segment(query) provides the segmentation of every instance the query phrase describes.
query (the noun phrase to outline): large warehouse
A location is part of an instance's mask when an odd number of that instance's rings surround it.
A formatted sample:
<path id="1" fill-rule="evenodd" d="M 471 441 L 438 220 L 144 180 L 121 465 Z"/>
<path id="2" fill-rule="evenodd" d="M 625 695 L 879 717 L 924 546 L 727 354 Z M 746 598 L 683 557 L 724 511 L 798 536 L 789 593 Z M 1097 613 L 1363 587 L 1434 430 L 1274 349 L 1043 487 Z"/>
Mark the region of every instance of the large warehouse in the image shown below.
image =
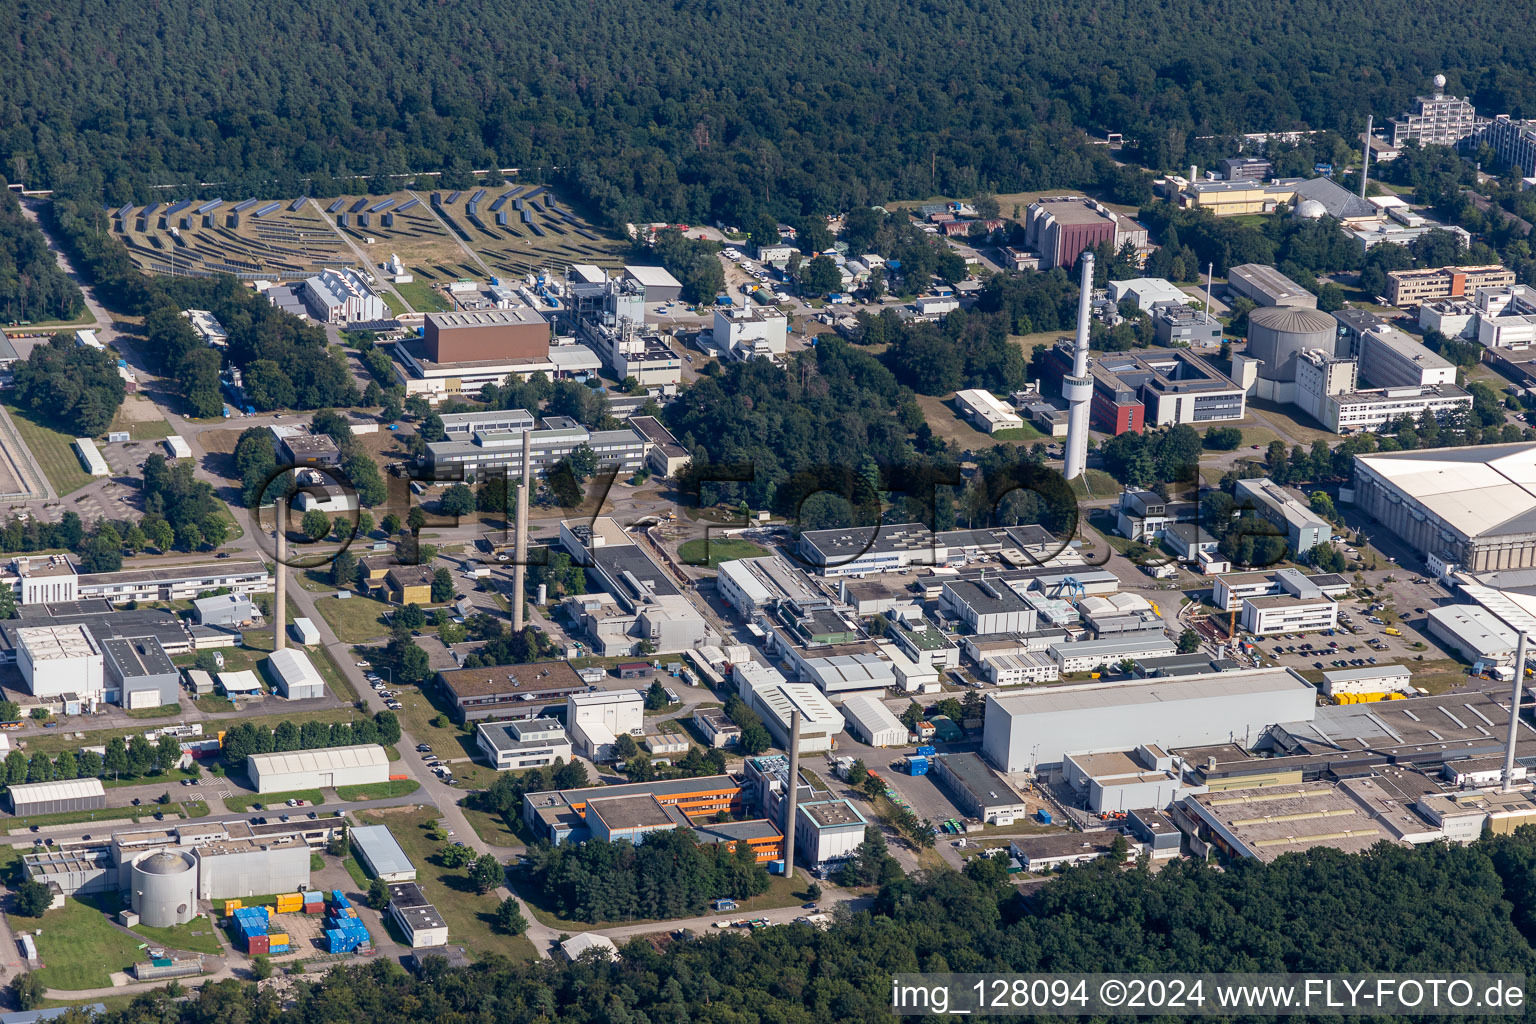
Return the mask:
<path id="1" fill-rule="evenodd" d="M 1265 727 L 1280 722 L 1311 722 L 1315 712 L 1316 688 L 1290 668 L 1264 668 L 1167 678 L 1143 679 L 1055 687 L 999 696 L 987 696 L 982 753 L 1000 770 L 1011 774 L 1060 763 L 1067 752 L 1130 749 L 1152 743 L 1165 748 L 1229 742 L 1247 746 L 1258 740 Z"/>
<path id="2" fill-rule="evenodd" d="M 284 792 L 321 788 L 382 783 L 389 779 L 389 763 L 384 747 L 376 745 L 359 745 L 286 752 L 248 755 L 246 768 L 249 779 L 259 793 Z"/>
<path id="3" fill-rule="evenodd" d="M 855 694 L 842 701 L 841 709 L 847 721 L 849 730 L 862 742 L 870 746 L 902 746 L 908 741 L 909 731 L 885 705 L 875 695 Z"/>
<path id="4" fill-rule="evenodd" d="M 271 653 L 266 663 L 275 687 L 283 697 L 293 700 L 324 697 L 325 693 L 325 684 L 309 657 L 303 651 L 292 648 L 285 648 Z"/>
<path id="5" fill-rule="evenodd" d="M 380 825 L 367 826 L 354 826 L 349 833 L 351 843 L 365 866 L 371 874 L 387 883 L 414 881 L 417 876 L 417 870 L 387 827 Z"/>
<path id="6" fill-rule="evenodd" d="M 9 789 L 13 815 L 22 816 L 100 809 L 106 806 L 104 789 L 100 780 L 95 778 L 11 785 Z"/>
<path id="7" fill-rule="evenodd" d="M 1354 503 L 1380 523 L 1384 532 L 1402 539 L 1425 557 L 1433 573 L 1450 566 L 1473 572 L 1536 566 L 1536 442 L 1405 451 L 1355 456 L 1353 493 Z"/>

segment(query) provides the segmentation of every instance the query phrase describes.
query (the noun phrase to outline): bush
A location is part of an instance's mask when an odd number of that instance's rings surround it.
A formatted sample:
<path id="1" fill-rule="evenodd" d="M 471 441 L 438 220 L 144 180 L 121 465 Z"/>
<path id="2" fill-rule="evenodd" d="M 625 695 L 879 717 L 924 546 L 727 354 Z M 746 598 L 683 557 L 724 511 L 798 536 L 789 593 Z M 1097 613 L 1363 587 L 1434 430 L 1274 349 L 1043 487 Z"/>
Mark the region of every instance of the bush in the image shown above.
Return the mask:
<path id="1" fill-rule="evenodd" d="M 1213 428 L 1207 431 L 1203 439 L 1203 445 L 1207 450 L 1220 451 L 1233 451 L 1241 446 L 1243 439 L 1241 430 L 1234 427 L 1225 427 L 1221 428 Z"/>

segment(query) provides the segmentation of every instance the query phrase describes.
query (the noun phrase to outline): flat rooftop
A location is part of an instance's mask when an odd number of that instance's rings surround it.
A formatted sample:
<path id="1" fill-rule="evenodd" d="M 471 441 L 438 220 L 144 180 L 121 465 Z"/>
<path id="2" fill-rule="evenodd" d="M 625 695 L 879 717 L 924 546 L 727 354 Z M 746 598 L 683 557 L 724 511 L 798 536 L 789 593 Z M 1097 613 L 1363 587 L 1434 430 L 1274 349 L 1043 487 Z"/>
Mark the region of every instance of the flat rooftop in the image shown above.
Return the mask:
<path id="1" fill-rule="evenodd" d="M 1536 443 L 1522 443 L 1420 450 L 1355 456 L 1356 465 L 1386 482 L 1465 537 L 1474 538 L 1536 533 Z"/>
<path id="2" fill-rule="evenodd" d="M 797 805 L 821 828 L 867 824 L 866 820 L 858 810 L 845 800 L 830 800 Z"/>
<path id="3" fill-rule="evenodd" d="M 1264 668 L 1169 679 L 1134 680 L 1055 687 L 1002 695 L 989 695 L 989 699 L 1011 714 L 1029 713 L 1033 714 L 1096 710 L 1217 697 L 1239 697 L 1302 688 L 1315 694 L 1315 687 L 1293 670 L 1282 668 Z"/>
<path id="4" fill-rule="evenodd" d="M 518 691 L 585 690 L 587 686 L 567 661 L 560 660 L 513 665 L 439 671 L 438 675 L 442 684 L 458 697 L 488 696 Z"/>
<path id="5" fill-rule="evenodd" d="M 951 753 L 936 755 L 945 771 L 955 779 L 970 795 L 975 802 L 983 807 L 1017 805 L 1022 805 L 1026 801 L 1008 782 L 986 765 L 979 755 L 974 753 Z"/>
<path id="6" fill-rule="evenodd" d="M 674 819 L 658 801 L 654 795 L 619 796 L 589 799 L 585 809 L 588 815 L 596 815 L 610 831 L 643 828 L 665 827 L 676 823 Z"/>
<path id="7" fill-rule="evenodd" d="M 441 331 L 465 328 L 477 328 L 510 326 L 543 325 L 547 323 L 539 313 L 527 306 L 518 306 L 507 309 L 499 309 L 437 313 L 428 314 L 426 319 Z"/>
<path id="8" fill-rule="evenodd" d="M 171 675 L 175 675 L 178 671 L 158 640 L 151 637 L 139 639 L 109 638 L 102 645 L 104 651 L 118 667 L 125 679 Z"/>

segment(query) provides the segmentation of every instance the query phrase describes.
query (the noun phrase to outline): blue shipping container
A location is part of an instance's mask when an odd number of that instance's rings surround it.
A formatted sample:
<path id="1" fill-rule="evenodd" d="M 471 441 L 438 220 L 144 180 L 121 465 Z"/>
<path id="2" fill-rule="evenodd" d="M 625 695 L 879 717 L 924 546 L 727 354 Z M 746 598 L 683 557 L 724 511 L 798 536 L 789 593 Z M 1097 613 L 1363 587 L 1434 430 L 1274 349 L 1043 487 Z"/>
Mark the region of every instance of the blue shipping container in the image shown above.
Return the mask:
<path id="1" fill-rule="evenodd" d="M 921 756 L 928 757 L 936 755 L 936 747 L 929 745 L 916 747 L 916 754 Z"/>
<path id="2" fill-rule="evenodd" d="M 1037 811 L 1037 817 L 1040 822 L 1044 824 L 1048 824 L 1052 823 L 1052 814 L 1047 810 L 1042 808 Z"/>

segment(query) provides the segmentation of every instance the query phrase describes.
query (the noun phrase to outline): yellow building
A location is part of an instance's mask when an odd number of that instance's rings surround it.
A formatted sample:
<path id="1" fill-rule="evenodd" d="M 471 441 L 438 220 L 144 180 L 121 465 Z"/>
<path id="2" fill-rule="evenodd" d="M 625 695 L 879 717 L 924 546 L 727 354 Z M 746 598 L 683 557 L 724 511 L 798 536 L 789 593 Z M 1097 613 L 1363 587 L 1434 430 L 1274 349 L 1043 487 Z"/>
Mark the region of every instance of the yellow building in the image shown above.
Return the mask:
<path id="1" fill-rule="evenodd" d="M 1300 179 L 1279 179 L 1272 181 L 1255 181 L 1249 180 L 1192 182 L 1178 194 L 1178 203 L 1182 208 L 1207 209 L 1217 216 L 1273 213 L 1279 204 L 1292 205 Z"/>
<path id="2" fill-rule="evenodd" d="M 423 605 L 431 603 L 431 586 L 434 574 L 430 566 L 397 565 L 389 569 L 385 575 L 385 583 L 388 590 L 390 600 L 399 604 L 413 604 Z"/>

